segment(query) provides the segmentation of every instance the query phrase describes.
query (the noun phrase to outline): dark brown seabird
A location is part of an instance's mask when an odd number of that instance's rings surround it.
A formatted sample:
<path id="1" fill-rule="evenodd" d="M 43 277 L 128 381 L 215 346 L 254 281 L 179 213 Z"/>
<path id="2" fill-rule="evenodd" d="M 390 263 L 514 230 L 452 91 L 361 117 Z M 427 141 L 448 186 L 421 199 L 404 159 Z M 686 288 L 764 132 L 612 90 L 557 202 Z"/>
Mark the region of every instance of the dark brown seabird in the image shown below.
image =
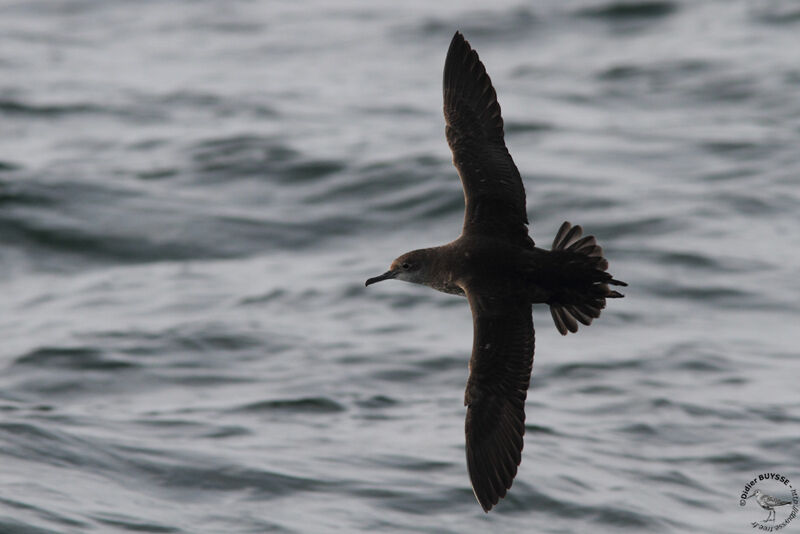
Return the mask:
<path id="1" fill-rule="evenodd" d="M 533 303 L 548 304 L 556 327 L 562 335 L 578 331 L 578 322 L 588 325 L 599 316 L 608 298 L 623 297 L 608 285 L 626 286 L 606 272 L 608 263 L 593 236 L 582 237 L 582 227 L 564 222 L 558 231 L 550 251 L 536 247 L 528 234 L 525 192 L 520 175 L 506 147 L 501 112 L 493 86 L 480 59 L 460 32 L 456 32 L 449 47 L 444 69 L 444 110 L 447 140 L 465 192 L 465 216 L 461 236 L 445 246 L 410 251 L 394 260 L 386 273 L 366 281 L 366 285 L 391 278 L 428 286 L 446 293 L 467 296 L 473 318 L 473 347 L 465 396 L 467 411 L 465 428 L 467 465 L 474 493 L 484 511 L 488 512 L 511 486 L 521 460 L 525 417 L 524 408 L 534 355 Z"/>

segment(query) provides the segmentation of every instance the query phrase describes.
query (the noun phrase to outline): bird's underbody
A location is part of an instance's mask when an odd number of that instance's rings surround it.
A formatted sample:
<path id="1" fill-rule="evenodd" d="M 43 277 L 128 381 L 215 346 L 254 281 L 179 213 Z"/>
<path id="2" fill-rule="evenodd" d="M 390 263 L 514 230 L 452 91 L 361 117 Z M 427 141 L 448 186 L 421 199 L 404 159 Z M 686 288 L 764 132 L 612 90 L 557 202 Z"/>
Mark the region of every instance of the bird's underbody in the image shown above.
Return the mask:
<path id="1" fill-rule="evenodd" d="M 608 298 L 623 297 L 608 285 L 626 286 L 606 272 L 608 264 L 593 236 L 582 237 L 582 228 L 565 222 L 558 231 L 550 251 L 536 247 L 528 234 L 525 193 L 521 177 L 505 146 L 503 124 L 496 93 L 481 61 L 461 34 L 456 31 L 447 54 L 444 71 L 444 106 L 446 136 L 465 191 L 465 217 L 461 236 L 447 245 L 409 252 L 397 258 L 386 273 L 367 280 L 366 285 L 391 278 L 428 286 L 446 293 L 467 296 L 473 317 L 473 350 L 465 396 L 467 465 L 474 492 L 483 509 L 488 512 L 511 486 L 521 460 L 525 419 L 524 406 L 533 363 L 534 333 L 531 314 L 534 302 L 548 304 L 559 333 L 576 332 L 580 323 L 587 325 L 599 316 Z"/>

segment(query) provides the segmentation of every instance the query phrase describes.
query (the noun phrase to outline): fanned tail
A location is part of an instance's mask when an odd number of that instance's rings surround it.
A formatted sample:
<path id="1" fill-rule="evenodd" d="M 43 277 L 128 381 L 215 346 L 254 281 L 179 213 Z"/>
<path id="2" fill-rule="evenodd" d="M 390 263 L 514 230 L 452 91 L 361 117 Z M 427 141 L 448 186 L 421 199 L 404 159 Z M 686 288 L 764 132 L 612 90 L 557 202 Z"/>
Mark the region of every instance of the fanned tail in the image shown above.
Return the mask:
<path id="1" fill-rule="evenodd" d="M 578 225 L 573 226 L 568 222 L 563 222 L 554 239 L 551 252 L 558 255 L 566 283 L 563 291 L 557 292 L 549 303 L 555 326 L 563 336 L 570 332 L 578 332 L 578 322 L 589 326 L 594 318 L 599 317 L 601 310 L 605 307 L 607 298 L 621 298 L 625 295 L 610 289 L 608 285 L 627 286 L 625 282 L 614 279 L 611 274 L 606 272 L 608 268 L 608 262 L 603 256 L 603 251 L 593 235 L 582 237 L 582 228 Z"/>

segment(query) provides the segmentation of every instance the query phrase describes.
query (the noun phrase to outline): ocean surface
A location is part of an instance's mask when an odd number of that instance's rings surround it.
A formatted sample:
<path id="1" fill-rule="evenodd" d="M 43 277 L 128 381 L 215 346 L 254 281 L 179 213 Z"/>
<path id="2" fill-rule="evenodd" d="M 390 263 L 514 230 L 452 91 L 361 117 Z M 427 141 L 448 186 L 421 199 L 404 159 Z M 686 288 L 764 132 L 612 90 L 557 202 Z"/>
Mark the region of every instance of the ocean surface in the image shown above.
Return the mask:
<path id="1" fill-rule="evenodd" d="M 0 533 L 220 533 L 747 532 L 767 514 L 753 503 L 738 505 L 743 486 L 760 472 L 778 472 L 800 485 L 800 5 L 789 1 L 558 0 L 493 2 L 235 1 L 0 1 Z M 534 311 L 537 340 L 522 463 L 510 494 L 487 516 L 472 496 L 465 465 L 463 395 L 473 334 L 467 301 L 400 282 L 363 287 L 404 251 L 448 242 L 460 233 L 464 199 L 444 136 L 440 80 L 447 46 L 456 28 L 477 48 L 498 90 L 509 148 L 526 182 L 532 237 L 546 248 L 564 219 L 582 225 L 602 243 L 615 276 L 631 284 L 592 326 L 562 338 L 543 305 Z M 778 525 L 788 516 L 787 507 L 776 509 Z M 785 529 L 800 531 L 800 518 Z"/>

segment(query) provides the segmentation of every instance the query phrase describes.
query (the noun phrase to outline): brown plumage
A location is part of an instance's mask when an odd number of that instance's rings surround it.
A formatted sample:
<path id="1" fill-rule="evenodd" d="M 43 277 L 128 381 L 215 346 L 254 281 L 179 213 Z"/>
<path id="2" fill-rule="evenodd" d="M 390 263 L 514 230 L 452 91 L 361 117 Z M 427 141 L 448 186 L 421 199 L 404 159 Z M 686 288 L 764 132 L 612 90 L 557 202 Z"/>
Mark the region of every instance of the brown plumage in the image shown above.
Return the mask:
<path id="1" fill-rule="evenodd" d="M 453 161 L 462 180 L 465 197 L 464 233 L 484 235 L 533 248 L 533 242 L 528 235 L 525 191 L 518 170 L 505 146 L 503 124 L 500 107 L 490 79 L 478 56 L 458 31 L 451 42 L 445 63 L 443 81 L 444 111 L 446 122 L 446 137 L 453 154 Z"/>
<path id="2" fill-rule="evenodd" d="M 467 411 L 465 427 L 467 466 L 474 493 L 483 509 L 488 512 L 511 486 L 521 460 L 525 417 L 524 406 L 530 379 L 534 352 L 534 330 L 531 315 L 533 303 L 548 303 L 556 328 L 563 334 L 578 330 L 578 323 L 588 325 L 599 316 L 608 298 L 623 297 L 609 285 L 625 285 L 606 272 L 608 265 L 594 236 L 582 237 L 582 228 L 565 222 L 558 231 L 550 251 L 538 248 L 528 234 L 525 191 L 518 171 L 505 145 L 502 116 L 493 85 L 480 59 L 460 33 L 456 31 L 447 54 L 444 71 L 444 110 L 447 140 L 464 189 L 465 213 L 461 237 L 444 246 L 412 251 L 397 258 L 385 274 L 367 280 L 366 285 L 392 278 L 425 285 L 444 292 L 467 297 L 473 316 L 473 347 L 465 396 Z"/>

